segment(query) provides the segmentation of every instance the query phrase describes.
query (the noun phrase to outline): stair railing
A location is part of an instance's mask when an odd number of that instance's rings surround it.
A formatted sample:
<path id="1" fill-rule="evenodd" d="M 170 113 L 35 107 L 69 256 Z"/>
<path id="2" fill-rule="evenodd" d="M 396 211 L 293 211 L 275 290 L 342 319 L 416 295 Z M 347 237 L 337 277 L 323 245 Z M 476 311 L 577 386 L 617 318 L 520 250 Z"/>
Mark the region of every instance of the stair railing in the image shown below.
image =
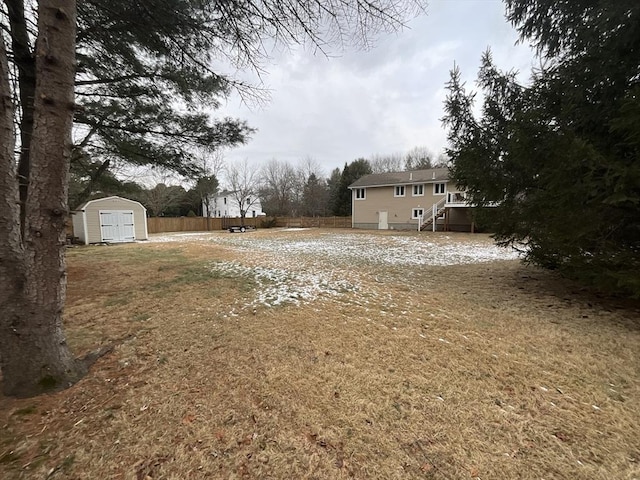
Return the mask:
<path id="1" fill-rule="evenodd" d="M 441 209 L 444 208 L 447 198 L 445 195 L 441 200 L 436 203 L 432 205 L 431 213 L 424 216 L 419 228 L 421 231 L 427 225 L 431 222 L 433 226 L 433 231 L 436 231 L 436 221 Z"/>

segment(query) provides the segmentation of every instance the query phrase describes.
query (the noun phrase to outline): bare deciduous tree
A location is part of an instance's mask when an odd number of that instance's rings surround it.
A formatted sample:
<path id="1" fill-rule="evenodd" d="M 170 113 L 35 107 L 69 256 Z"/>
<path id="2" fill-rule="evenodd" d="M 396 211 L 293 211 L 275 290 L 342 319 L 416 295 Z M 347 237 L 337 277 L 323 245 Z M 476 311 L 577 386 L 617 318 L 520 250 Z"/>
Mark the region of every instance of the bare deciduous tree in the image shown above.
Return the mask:
<path id="1" fill-rule="evenodd" d="M 249 209 L 258 202 L 258 194 L 259 180 L 258 169 L 250 165 L 248 159 L 245 159 L 237 164 L 230 165 L 227 169 L 227 180 L 229 183 L 231 191 L 231 195 L 237 204 L 240 210 L 241 222 L 244 226 L 244 220 Z"/>
<path id="2" fill-rule="evenodd" d="M 217 193 L 222 172 L 225 168 L 225 160 L 222 150 L 200 149 L 195 154 L 198 158 L 199 163 L 202 169 L 202 174 L 196 179 L 196 183 L 194 188 L 200 200 L 202 207 L 202 215 L 208 218 L 211 217 L 211 198 Z M 209 228 L 209 220 L 207 220 L 207 228 Z"/>
<path id="3" fill-rule="evenodd" d="M 400 153 L 392 153 L 394 154 L 383 155 L 377 154 L 373 155 L 368 159 L 371 166 L 372 173 L 380 173 L 397 172 L 402 171 L 404 164 L 404 155 Z"/>
<path id="4" fill-rule="evenodd" d="M 177 206 L 184 197 L 186 192 L 182 186 L 169 186 L 163 183 L 159 183 L 152 188 L 144 191 L 144 196 L 143 200 L 145 204 L 151 212 L 152 216 L 161 216 L 171 207 Z"/>
<path id="5" fill-rule="evenodd" d="M 433 155 L 427 147 L 422 146 L 418 146 L 411 149 L 405 156 L 405 170 L 410 171 L 429 169 L 434 167 Z"/>
<path id="6" fill-rule="evenodd" d="M 418 146 L 413 148 L 406 153 L 376 154 L 370 156 L 369 161 L 373 173 L 384 173 L 404 171 L 412 171 L 443 167 L 447 165 L 448 159 L 445 154 L 440 154 L 436 160 L 433 154 L 427 147 L 422 146 Z"/>
<path id="7" fill-rule="evenodd" d="M 299 175 L 295 168 L 288 162 L 278 160 L 274 158 L 268 162 L 263 168 L 261 174 L 261 184 L 260 193 L 263 208 L 268 214 L 276 216 L 287 216 L 294 215 L 297 206 L 297 202 L 301 188 Z"/>

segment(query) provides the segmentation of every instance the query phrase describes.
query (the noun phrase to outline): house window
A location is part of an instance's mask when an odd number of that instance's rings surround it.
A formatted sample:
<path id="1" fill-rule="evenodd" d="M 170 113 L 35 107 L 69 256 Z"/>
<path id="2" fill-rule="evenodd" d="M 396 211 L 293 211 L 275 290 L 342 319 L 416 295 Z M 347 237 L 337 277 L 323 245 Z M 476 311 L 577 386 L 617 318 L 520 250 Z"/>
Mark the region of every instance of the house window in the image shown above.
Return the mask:
<path id="1" fill-rule="evenodd" d="M 364 200 L 365 198 L 365 189 L 363 188 L 359 188 L 355 189 L 355 198 L 359 200 Z"/>
<path id="2" fill-rule="evenodd" d="M 251 200 L 250 197 L 247 197 L 246 201 L 249 206 L 251 204 Z"/>
<path id="3" fill-rule="evenodd" d="M 395 186 L 394 195 L 396 197 L 404 197 L 405 195 L 405 185 Z"/>
<path id="4" fill-rule="evenodd" d="M 227 197 L 224 197 L 223 200 L 223 201 L 226 206 L 227 202 Z"/>
<path id="5" fill-rule="evenodd" d="M 422 208 L 415 208 L 413 209 L 412 210 L 412 219 L 418 219 L 424 216 L 424 209 Z"/>
<path id="6" fill-rule="evenodd" d="M 434 186 L 434 195 L 444 195 L 445 193 L 445 183 L 435 183 Z"/>
<path id="7" fill-rule="evenodd" d="M 254 210 L 252 210 L 252 217 L 256 217 L 256 211 Z"/>
<path id="8" fill-rule="evenodd" d="M 423 184 L 413 185 L 413 196 L 423 196 L 424 194 L 424 186 Z"/>

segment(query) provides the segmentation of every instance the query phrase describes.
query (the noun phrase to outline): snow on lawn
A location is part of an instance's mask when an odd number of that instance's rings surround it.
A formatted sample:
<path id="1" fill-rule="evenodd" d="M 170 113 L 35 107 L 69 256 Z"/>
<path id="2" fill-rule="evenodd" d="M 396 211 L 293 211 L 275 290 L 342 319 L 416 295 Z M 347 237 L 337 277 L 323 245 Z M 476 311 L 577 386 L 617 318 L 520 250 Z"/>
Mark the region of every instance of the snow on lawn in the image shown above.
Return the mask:
<path id="1" fill-rule="evenodd" d="M 516 251 L 496 246 L 484 237 L 477 241 L 469 237 L 442 236 L 433 241 L 419 236 L 359 234 L 339 233 L 324 233 L 314 236 L 296 236 L 294 232 L 278 235 L 286 230 L 275 231 L 273 236 L 256 236 L 248 234 L 209 233 L 205 232 L 191 233 L 167 234 L 151 237 L 149 242 L 212 242 L 256 253 L 272 253 L 283 259 L 293 256 L 313 257 L 329 263 L 348 265 L 353 263 L 374 265 L 379 264 L 390 266 L 450 265 L 489 262 L 499 260 L 511 260 L 519 257 Z"/>
<path id="2" fill-rule="evenodd" d="M 391 266 L 448 265 L 476 263 L 517 258 L 517 253 L 494 245 L 489 242 L 460 241 L 450 237 L 442 239 L 440 243 L 431 242 L 420 237 L 404 236 L 353 234 L 326 234 L 315 237 L 304 237 L 298 238 L 294 236 L 266 238 L 262 237 L 240 236 L 216 238 L 213 241 L 235 246 L 244 250 L 273 253 L 279 256 L 307 256 L 319 258 L 324 262 L 328 261 L 346 265 L 356 263 L 373 265 L 378 264 Z"/>
<path id="3" fill-rule="evenodd" d="M 410 236 L 399 234 L 333 233 L 321 232 L 311 235 L 306 232 L 298 234 L 294 231 L 277 230 L 264 234 L 232 234 L 217 232 L 166 234 L 151 237 L 149 242 L 201 242 L 231 247 L 246 257 L 247 262 L 223 262 L 212 264 L 212 268 L 222 273 L 250 278 L 257 283 L 255 298 L 242 307 L 254 307 L 260 305 L 273 306 L 285 303 L 309 302 L 322 296 L 335 296 L 360 289 L 361 279 L 354 266 L 384 267 L 425 266 L 429 265 L 442 266 L 517 259 L 518 255 L 515 251 L 497 247 L 487 237 L 459 236 Z"/>
<path id="4" fill-rule="evenodd" d="M 157 234 L 152 234 L 146 243 L 156 243 L 179 242 L 185 242 L 210 241 L 214 235 L 219 235 L 219 233 L 203 232 L 175 233 L 167 232 L 169 233 Z"/>
<path id="5" fill-rule="evenodd" d="M 309 302 L 321 296 L 333 296 L 356 290 L 355 286 L 345 280 L 337 278 L 329 272 L 294 272 L 284 269 L 258 266 L 254 267 L 248 267 L 236 262 L 220 262 L 212 264 L 212 269 L 220 273 L 251 278 L 257 283 L 257 294 L 253 301 L 244 307 L 250 307 L 259 305 L 274 306 L 289 303 L 299 304 L 301 302 Z"/>

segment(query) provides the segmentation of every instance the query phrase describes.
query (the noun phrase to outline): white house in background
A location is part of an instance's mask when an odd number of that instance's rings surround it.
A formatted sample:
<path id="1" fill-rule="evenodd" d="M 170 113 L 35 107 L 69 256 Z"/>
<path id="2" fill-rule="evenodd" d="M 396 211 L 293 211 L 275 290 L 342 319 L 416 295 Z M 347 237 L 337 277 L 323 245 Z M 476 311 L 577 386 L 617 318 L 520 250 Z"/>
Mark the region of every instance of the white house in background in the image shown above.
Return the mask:
<path id="1" fill-rule="evenodd" d="M 223 217 L 237 218 L 241 217 L 240 206 L 234 192 L 227 190 L 223 190 L 209 197 L 209 211 L 207 211 L 207 206 L 205 201 L 202 206 L 203 216 L 215 218 L 225 218 Z M 245 217 L 252 217 L 265 216 L 260 201 L 257 197 L 247 197 L 244 202 L 243 208 L 247 210 Z"/>

